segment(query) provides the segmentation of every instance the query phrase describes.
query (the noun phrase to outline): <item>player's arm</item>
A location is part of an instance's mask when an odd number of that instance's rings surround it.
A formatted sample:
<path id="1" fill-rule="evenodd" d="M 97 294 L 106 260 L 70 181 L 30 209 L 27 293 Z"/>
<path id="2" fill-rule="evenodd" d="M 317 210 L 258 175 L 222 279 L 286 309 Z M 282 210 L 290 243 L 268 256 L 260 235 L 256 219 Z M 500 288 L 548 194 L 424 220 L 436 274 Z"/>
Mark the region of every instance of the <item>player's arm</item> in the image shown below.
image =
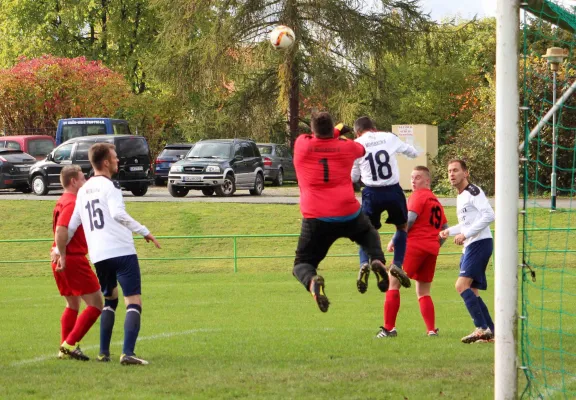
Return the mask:
<path id="1" fill-rule="evenodd" d="M 444 237 L 440 236 L 439 238 L 440 246 L 441 246 L 445 243 L 446 239 L 446 237 Z M 441 228 L 441 232 L 447 230 L 449 227 L 448 223 L 444 223 Z"/>
<path id="2" fill-rule="evenodd" d="M 55 241 L 56 247 L 55 251 L 60 257 L 57 264 L 56 271 L 63 271 L 66 267 L 66 247 L 80 224 L 76 219 L 74 223 L 75 225 L 70 233 L 71 228 L 76 212 L 76 207 L 69 204 L 61 212 L 56 222 L 55 237 Z M 79 219 L 79 215 L 75 218 Z"/>
<path id="3" fill-rule="evenodd" d="M 409 231 L 416 221 L 417 217 L 418 219 L 418 215 L 416 212 L 412 211 L 408 211 L 407 230 L 408 231 Z"/>
<path id="4" fill-rule="evenodd" d="M 110 214 L 114 220 L 134 233 L 142 235 L 146 240 L 147 242 L 152 241 L 159 248 L 161 247 L 154 237 L 146 227 L 131 217 L 126 211 L 121 191 L 114 188 L 115 189 L 105 191 Z"/>
<path id="5" fill-rule="evenodd" d="M 470 227 L 464 228 L 460 232 L 467 238 L 474 236 L 490 225 L 495 219 L 495 215 L 493 210 L 488 200 L 483 192 L 482 192 L 477 195 L 472 197 L 472 203 L 476 208 L 479 212 L 479 216 Z"/>
<path id="6" fill-rule="evenodd" d="M 398 145 L 397 152 L 405 155 L 410 158 L 415 158 L 419 155 L 419 151 L 413 146 L 409 144 L 404 142 L 394 135 L 396 141 L 397 140 L 398 141 Z"/>
<path id="7" fill-rule="evenodd" d="M 360 164 L 361 158 L 359 158 L 354 161 L 351 173 L 351 178 L 353 182 L 357 182 L 360 180 L 361 176 Z"/>
<path id="8" fill-rule="evenodd" d="M 82 208 L 79 197 L 77 197 L 74 209 L 69 221 L 67 225 L 68 230 L 67 231 L 67 240 L 66 244 L 71 240 L 79 226 L 81 225 L 81 217 L 80 212 Z"/>
<path id="9" fill-rule="evenodd" d="M 461 225 L 459 224 L 451 227 L 446 227 L 444 230 L 440 231 L 439 235 L 441 239 L 445 239 L 450 236 L 455 236 L 461 233 Z"/>

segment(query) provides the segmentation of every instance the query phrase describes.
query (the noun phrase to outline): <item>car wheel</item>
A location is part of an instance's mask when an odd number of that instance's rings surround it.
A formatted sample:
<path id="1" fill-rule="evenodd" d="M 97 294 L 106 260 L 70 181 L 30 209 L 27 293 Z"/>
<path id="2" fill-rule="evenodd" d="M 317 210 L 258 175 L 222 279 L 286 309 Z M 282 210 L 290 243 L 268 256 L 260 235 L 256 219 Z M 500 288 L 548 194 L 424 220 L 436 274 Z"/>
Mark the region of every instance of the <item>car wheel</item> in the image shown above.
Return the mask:
<path id="1" fill-rule="evenodd" d="M 283 184 L 283 170 L 279 168 L 278 173 L 276 178 L 273 182 L 274 185 L 277 186 L 282 186 Z"/>
<path id="2" fill-rule="evenodd" d="M 189 189 L 182 187 L 173 185 L 170 183 L 168 183 L 168 190 L 170 194 L 174 197 L 184 197 L 189 193 Z"/>
<path id="3" fill-rule="evenodd" d="M 234 177 L 232 175 L 228 174 L 226 176 L 223 184 L 214 188 L 215 190 L 216 195 L 220 197 L 225 197 L 232 196 L 233 194 L 236 190 Z"/>
<path id="4" fill-rule="evenodd" d="M 210 187 L 211 188 L 204 188 L 202 189 L 202 193 L 206 196 L 211 196 L 213 195 L 215 191 L 214 188 Z"/>
<path id="5" fill-rule="evenodd" d="M 40 196 L 48 194 L 49 190 L 48 191 L 48 186 L 45 178 L 41 175 L 36 175 L 32 180 L 32 190 L 36 195 Z"/>
<path id="6" fill-rule="evenodd" d="M 263 190 L 264 190 L 264 179 L 261 173 L 257 173 L 255 182 L 254 187 L 254 189 L 251 189 L 250 192 L 251 195 L 255 195 L 257 196 L 261 195 Z"/>
<path id="7" fill-rule="evenodd" d="M 146 186 L 141 186 L 134 188 L 133 188 L 130 190 L 134 196 L 143 196 L 147 193 L 148 189 L 148 188 L 147 184 Z"/>

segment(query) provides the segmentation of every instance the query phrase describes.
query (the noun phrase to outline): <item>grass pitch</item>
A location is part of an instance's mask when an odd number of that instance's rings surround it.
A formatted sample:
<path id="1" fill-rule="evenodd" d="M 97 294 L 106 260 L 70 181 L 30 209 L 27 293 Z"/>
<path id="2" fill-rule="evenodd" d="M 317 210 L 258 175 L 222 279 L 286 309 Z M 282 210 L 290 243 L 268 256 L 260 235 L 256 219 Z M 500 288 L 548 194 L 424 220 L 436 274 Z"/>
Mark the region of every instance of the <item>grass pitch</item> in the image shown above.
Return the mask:
<path id="1" fill-rule="evenodd" d="M 320 269 L 327 282 L 326 292 L 332 303 L 328 314 L 321 313 L 305 289 L 291 276 L 292 258 L 239 259 L 239 274 L 232 273 L 232 260 L 196 260 L 142 261 L 143 283 L 143 318 L 137 354 L 152 363 L 144 367 L 124 367 L 119 365 L 125 307 L 119 305 L 112 349 L 114 361 L 109 364 L 57 360 L 59 318 L 65 303 L 58 295 L 48 263 L 0 264 L 0 398 L 261 398 L 486 399 L 493 398 L 493 345 L 463 345 L 458 340 L 474 329 L 469 316 L 453 285 L 458 272 L 458 256 L 440 256 L 433 292 L 440 337 L 427 338 L 413 289 L 402 291 L 402 303 L 397 325 L 398 338 L 373 339 L 382 323 L 382 297 L 372 276 L 368 293 L 360 295 L 355 288 L 357 258 L 351 257 L 326 258 Z M 127 203 L 128 212 L 158 235 L 186 235 L 299 233 L 298 206 L 269 205 Z M 51 236 L 51 202 L 0 202 L 0 210 L 6 218 L 0 219 L 1 238 L 46 238 Z M 230 239 L 163 239 L 161 251 L 140 240 L 136 242 L 140 258 L 214 256 L 233 256 Z M 238 239 L 238 255 L 279 256 L 294 254 L 296 238 Z M 0 243 L 0 260 L 46 259 L 50 243 L 33 243 Z M 88 356 L 96 357 L 98 350 L 98 322 L 81 344 Z M 330 255 L 356 253 L 355 245 L 343 238 L 332 248 Z M 483 297 L 493 311 L 493 269 L 489 273 L 490 288 Z M 567 279 L 565 288 L 575 292 L 576 282 Z M 455 221 L 455 209 L 447 207 L 449 222 Z M 458 247 L 448 243 L 443 252 L 458 252 Z M 553 316 L 543 315 L 542 322 Z"/>

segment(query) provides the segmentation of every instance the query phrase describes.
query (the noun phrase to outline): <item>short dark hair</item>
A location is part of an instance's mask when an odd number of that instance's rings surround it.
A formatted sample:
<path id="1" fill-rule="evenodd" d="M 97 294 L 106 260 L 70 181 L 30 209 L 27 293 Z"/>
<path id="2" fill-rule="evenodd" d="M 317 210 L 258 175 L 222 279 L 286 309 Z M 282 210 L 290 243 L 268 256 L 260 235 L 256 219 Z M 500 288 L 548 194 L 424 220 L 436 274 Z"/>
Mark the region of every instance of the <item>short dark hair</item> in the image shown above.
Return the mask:
<path id="1" fill-rule="evenodd" d="M 61 185 L 65 188 L 69 186 L 71 183 L 72 179 L 77 178 L 79 173 L 82 173 L 82 168 L 78 165 L 67 165 L 61 170 L 60 177 L 60 181 Z"/>
<path id="2" fill-rule="evenodd" d="M 313 132 L 317 137 L 326 138 L 330 138 L 334 137 L 334 126 L 332 118 L 328 112 L 322 112 L 312 115 L 311 123 L 311 127 Z"/>
<path id="3" fill-rule="evenodd" d="M 364 116 L 359 118 L 354 122 L 354 132 L 357 134 L 362 133 L 366 131 L 373 130 L 377 129 L 376 128 L 373 121 L 368 117 Z"/>
<path id="4" fill-rule="evenodd" d="M 425 172 L 430 178 L 430 169 L 425 166 L 417 166 L 413 168 L 414 171 L 418 171 Z"/>
<path id="5" fill-rule="evenodd" d="M 468 171 L 468 168 L 466 162 L 460 159 L 453 159 L 449 161 L 448 164 L 449 165 L 453 163 L 459 163 L 463 171 Z"/>
<path id="6" fill-rule="evenodd" d="M 93 168 L 98 170 L 102 169 L 103 163 L 104 161 L 109 159 L 110 157 L 111 150 L 115 150 L 115 146 L 111 143 L 107 143 L 101 142 L 103 143 L 96 143 L 90 147 L 89 152 L 89 158 L 91 165 L 92 163 Z"/>

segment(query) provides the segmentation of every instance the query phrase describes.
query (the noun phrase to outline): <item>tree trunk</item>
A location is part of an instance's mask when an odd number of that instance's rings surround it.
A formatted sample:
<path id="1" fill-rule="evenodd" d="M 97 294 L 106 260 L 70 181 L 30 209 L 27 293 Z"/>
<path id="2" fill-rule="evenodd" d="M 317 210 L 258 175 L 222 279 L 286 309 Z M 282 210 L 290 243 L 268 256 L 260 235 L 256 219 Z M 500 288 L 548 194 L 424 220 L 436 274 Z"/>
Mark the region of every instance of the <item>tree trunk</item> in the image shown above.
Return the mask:
<path id="1" fill-rule="evenodd" d="M 288 112 L 290 147 L 293 148 L 295 140 L 299 134 L 299 70 L 297 61 L 294 58 L 290 70 L 290 82 Z"/>

